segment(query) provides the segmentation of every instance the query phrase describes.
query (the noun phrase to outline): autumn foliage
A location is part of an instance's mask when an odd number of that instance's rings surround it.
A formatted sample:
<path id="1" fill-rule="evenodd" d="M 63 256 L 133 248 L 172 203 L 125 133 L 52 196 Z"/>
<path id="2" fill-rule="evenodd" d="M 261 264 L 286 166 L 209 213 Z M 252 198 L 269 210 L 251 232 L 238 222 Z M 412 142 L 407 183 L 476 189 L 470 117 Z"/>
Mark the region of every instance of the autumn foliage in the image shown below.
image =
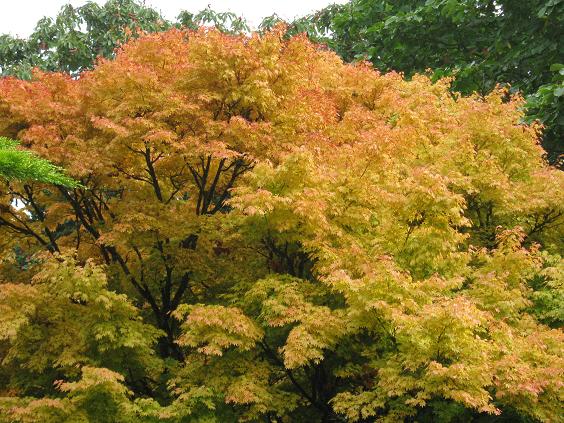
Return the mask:
<path id="1" fill-rule="evenodd" d="M 59 73 L 36 73 L 32 81 L 0 79 L 0 135 L 20 140 L 24 146 L 63 168 L 82 185 L 76 188 L 23 182 L 5 182 L 0 191 L 0 422 L 41 422 L 420 421 L 560 421 L 564 372 L 562 226 L 564 197 L 562 172 L 546 165 L 538 141 L 540 128 L 521 124 L 523 100 L 498 90 L 486 97 L 452 95 L 447 79 L 434 84 L 424 75 L 406 81 L 397 73 L 381 74 L 366 64 L 346 65 L 335 55 L 301 37 L 286 39 L 281 28 L 261 36 L 229 36 L 205 29 L 147 35 L 123 46 L 114 60 L 103 60 L 76 79 Z"/>

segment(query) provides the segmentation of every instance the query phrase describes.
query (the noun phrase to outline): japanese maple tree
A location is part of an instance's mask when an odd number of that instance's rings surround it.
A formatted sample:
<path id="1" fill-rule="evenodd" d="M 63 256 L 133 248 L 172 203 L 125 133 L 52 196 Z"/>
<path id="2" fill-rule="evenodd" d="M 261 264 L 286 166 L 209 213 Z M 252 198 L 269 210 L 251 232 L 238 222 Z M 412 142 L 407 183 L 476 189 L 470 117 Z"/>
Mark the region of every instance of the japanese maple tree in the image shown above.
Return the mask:
<path id="1" fill-rule="evenodd" d="M 113 60 L 101 59 L 95 68 L 76 77 L 36 71 L 32 80 L 0 79 L 0 135 L 19 140 L 28 149 L 65 168 L 81 185 L 76 187 L 21 181 L 5 181 L 0 192 L 0 422 L 373 421 L 495 421 L 558 421 L 561 414 L 564 361 L 562 356 L 563 284 L 562 250 L 563 174 L 544 161 L 537 126 L 521 124 L 523 100 L 500 89 L 485 97 L 452 95 L 447 79 L 435 83 L 418 74 L 408 82 L 398 73 L 381 74 L 365 63 L 350 65 L 302 36 L 287 39 L 282 26 L 261 35 L 228 35 L 209 29 L 163 32 L 134 39 L 120 48 Z"/>

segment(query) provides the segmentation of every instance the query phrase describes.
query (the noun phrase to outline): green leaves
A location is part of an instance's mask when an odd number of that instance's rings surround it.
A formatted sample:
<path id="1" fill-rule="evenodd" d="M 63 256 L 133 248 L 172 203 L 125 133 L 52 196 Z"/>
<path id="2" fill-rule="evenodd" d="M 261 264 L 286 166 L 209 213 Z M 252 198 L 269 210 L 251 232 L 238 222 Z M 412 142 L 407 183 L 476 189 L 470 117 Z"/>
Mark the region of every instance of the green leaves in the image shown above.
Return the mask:
<path id="1" fill-rule="evenodd" d="M 536 92 L 527 97 L 527 107 L 528 113 L 525 120 L 530 123 L 537 120 L 545 126 L 546 130 L 545 134 L 552 143 L 549 151 L 551 160 L 562 161 L 561 155 L 564 154 L 564 144 L 562 140 L 564 136 L 564 64 L 551 64 L 550 69 L 553 75 L 550 82 L 539 87 Z"/>
<path id="2" fill-rule="evenodd" d="M 4 137 L 0 137 L 0 177 L 8 180 L 31 181 L 35 181 L 69 187 L 75 187 L 79 186 L 78 182 L 65 175 L 62 169 L 54 165 L 48 161 L 40 158 L 34 153 L 17 149 L 19 142 Z"/>
<path id="3" fill-rule="evenodd" d="M 224 33 L 237 34 L 245 33 L 251 31 L 244 19 L 231 12 L 217 12 L 213 10 L 208 5 L 208 7 L 195 14 L 183 10 L 177 17 L 177 26 L 184 27 L 195 30 L 202 26 L 212 26 Z"/>

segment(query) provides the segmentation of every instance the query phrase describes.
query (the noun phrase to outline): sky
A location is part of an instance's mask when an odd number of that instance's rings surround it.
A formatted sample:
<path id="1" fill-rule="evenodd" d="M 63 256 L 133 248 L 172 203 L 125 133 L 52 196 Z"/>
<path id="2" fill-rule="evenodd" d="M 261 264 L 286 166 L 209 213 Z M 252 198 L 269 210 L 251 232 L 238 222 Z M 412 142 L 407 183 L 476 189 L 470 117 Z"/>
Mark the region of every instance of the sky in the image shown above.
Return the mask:
<path id="1" fill-rule="evenodd" d="M 209 6 L 216 11 L 230 11 L 246 18 L 252 27 L 257 27 L 263 17 L 269 16 L 274 13 L 287 20 L 311 13 L 333 3 L 345 3 L 347 0 L 144 0 L 145 4 L 159 10 L 168 20 L 174 20 L 181 10 L 187 10 L 191 12 L 197 12 Z M 74 6 L 79 6 L 84 4 L 87 0 L 0 0 L 1 11 L 0 16 L 0 34 L 7 33 L 24 37 L 30 35 L 37 21 L 45 16 L 54 17 L 64 4 L 70 3 Z M 94 0 L 102 5 L 106 0 Z"/>

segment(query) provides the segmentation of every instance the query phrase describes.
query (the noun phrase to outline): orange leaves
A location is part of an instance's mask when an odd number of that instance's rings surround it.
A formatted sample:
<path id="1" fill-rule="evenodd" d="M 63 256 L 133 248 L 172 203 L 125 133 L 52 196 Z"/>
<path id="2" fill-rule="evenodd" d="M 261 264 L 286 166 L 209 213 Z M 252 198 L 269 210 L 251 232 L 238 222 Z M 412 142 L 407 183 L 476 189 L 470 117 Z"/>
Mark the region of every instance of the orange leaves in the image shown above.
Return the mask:
<path id="1" fill-rule="evenodd" d="M 285 40 L 278 31 L 263 35 L 231 36 L 203 28 L 194 32 L 174 30 L 144 36 L 121 47 L 114 61 L 106 60 L 74 80 L 60 75 L 37 74 L 34 81 L 0 80 L 0 135 L 16 136 L 81 179 L 87 189 L 11 185 L 2 190 L 2 233 L 22 249 L 5 257 L 2 269 L 33 264 L 41 247 L 54 251 L 77 250 L 77 259 L 40 262 L 33 286 L 4 284 L 0 293 L 0 338 L 10 345 L 7 362 L 41 373 L 62 372 L 75 381 L 82 366 L 83 379 L 62 385 L 73 405 L 94 392 L 109 392 L 116 409 L 130 412 L 129 388 L 139 396 L 170 391 L 161 398 L 139 400 L 143 417 L 192 420 L 208 418 L 213 409 L 220 420 L 314 420 L 331 419 L 402 421 L 442 406 L 474 413 L 498 413 L 508 406 L 540 419 L 555 420 L 561 386 L 561 331 L 547 329 L 537 318 L 552 324 L 560 319 L 559 270 L 541 250 L 559 251 L 562 235 L 562 173 L 544 165 L 534 128 L 519 125 L 521 98 L 504 99 L 500 91 L 486 98 L 451 96 L 446 79 L 433 84 L 425 75 L 406 81 L 397 73 L 382 75 L 365 64 L 345 65 L 337 56 L 309 43 L 303 36 Z M 153 350 L 156 343 L 175 380 L 164 387 L 165 374 L 149 377 L 160 369 Z M 20 199 L 25 208 L 6 207 L 15 199 Z M 140 374 L 124 380 L 132 366 Z"/>
<path id="2" fill-rule="evenodd" d="M 102 117 L 93 116 L 91 119 L 94 128 L 110 132 L 122 137 L 129 135 L 129 131 L 124 127 L 116 123 L 109 119 Z"/>
<path id="3" fill-rule="evenodd" d="M 558 421 L 561 416 L 561 410 L 564 370 L 564 356 L 562 348 L 564 339 L 561 331 L 536 328 L 534 332 L 527 336 L 510 336 L 506 339 L 508 343 L 506 353 L 495 363 L 496 375 L 495 381 L 496 397 L 502 404 L 510 404 L 520 410 L 542 421 Z"/>

